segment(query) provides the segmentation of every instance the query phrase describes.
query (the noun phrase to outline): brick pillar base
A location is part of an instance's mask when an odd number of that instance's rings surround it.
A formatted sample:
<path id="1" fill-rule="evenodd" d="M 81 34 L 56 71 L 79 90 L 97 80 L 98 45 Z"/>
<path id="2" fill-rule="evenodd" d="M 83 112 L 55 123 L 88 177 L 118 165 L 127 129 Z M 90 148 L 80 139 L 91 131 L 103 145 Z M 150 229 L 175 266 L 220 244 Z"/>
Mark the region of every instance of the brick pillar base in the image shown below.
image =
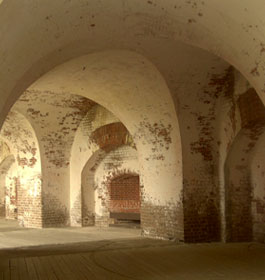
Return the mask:
<path id="1" fill-rule="evenodd" d="M 177 206 L 173 204 L 170 204 L 165 206 L 161 206 L 153 205 L 144 201 L 141 206 L 141 219 L 142 235 L 148 237 L 160 239 L 176 241 L 183 242 L 184 240 L 183 214 L 183 210 L 181 206 Z"/>

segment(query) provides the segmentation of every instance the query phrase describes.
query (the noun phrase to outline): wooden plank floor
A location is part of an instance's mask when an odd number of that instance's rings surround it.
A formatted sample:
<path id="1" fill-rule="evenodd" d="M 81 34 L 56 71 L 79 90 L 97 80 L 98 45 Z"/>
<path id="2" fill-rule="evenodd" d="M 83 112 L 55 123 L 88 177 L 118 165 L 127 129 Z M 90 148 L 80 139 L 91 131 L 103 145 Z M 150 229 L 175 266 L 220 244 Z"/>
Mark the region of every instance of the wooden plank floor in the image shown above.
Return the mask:
<path id="1" fill-rule="evenodd" d="M 1 268 L 0 275 L 0 280 L 98 280 L 117 280 L 128 279 L 141 280 L 154 280 L 158 279 L 169 280 L 208 280 L 225 280 L 265 280 L 265 246 L 256 244 L 254 248 L 247 245 L 192 245 L 178 246 L 174 244 L 165 246 L 153 246 L 116 249 L 103 246 L 98 249 L 87 252 L 82 252 L 47 255 L 35 255 L 13 256 L 6 260 L 5 269 Z"/>

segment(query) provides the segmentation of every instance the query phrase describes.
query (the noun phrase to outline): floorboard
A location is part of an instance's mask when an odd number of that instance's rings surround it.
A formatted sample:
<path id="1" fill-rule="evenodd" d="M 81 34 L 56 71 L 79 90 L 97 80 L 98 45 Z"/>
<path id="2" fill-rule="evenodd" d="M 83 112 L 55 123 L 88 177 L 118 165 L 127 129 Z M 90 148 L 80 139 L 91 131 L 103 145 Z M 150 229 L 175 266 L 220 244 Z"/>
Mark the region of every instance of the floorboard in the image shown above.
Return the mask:
<path id="1" fill-rule="evenodd" d="M 100 243 L 98 247 L 94 246 L 86 251 L 78 251 L 73 248 L 81 248 L 78 246 L 72 248 L 71 252 L 64 251 L 60 248 L 57 252 L 54 246 L 53 251 L 46 248 L 37 250 L 27 251 L 23 250 L 14 252 L 4 259 L 1 255 L 3 262 L 0 269 L 0 280 L 117 280 L 176 280 L 265 280 L 265 246 L 261 244 L 217 244 L 178 245 L 173 243 L 159 246 L 152 243 L 148 246 L 136 247 L 126 245 L 122 248 L 120 243 L 116 245 L 112 242 L 111 246 L 104 246 Z"/>
<path id="2" fill-rule="evenodd" d="M 29 258 L 25 258 L 26 263 L 28 271 L 28 279 L 31 280 L 39 280 L 38 274 L 36 270 L 35 266 L 32 259 L 34 258 L 30 257 L 27 257 Z"/>

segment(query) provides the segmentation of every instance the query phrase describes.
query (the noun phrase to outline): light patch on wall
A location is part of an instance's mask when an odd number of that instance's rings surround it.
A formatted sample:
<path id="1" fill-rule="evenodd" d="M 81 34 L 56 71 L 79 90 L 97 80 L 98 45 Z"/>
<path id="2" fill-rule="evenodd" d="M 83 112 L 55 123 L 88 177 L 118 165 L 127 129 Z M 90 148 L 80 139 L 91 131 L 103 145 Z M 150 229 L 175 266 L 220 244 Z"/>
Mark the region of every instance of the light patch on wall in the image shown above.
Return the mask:
<path id="1" fill-rule="evenodd" d="M 38 184 L 36 181 L 34 184 L 34 189 L 31 189 L 30 191 L 30 195 L 36 197 L 38 194 Z"/>
<path id="2" fill-rule="evenodd" d="M 30 196 L 35 197 L 37 197 L 39 194 L 40 187 L 40 183 L 39 180 L 37 180 L 33 183 L 35 184 L 30 188 L 28 192 Z"/>

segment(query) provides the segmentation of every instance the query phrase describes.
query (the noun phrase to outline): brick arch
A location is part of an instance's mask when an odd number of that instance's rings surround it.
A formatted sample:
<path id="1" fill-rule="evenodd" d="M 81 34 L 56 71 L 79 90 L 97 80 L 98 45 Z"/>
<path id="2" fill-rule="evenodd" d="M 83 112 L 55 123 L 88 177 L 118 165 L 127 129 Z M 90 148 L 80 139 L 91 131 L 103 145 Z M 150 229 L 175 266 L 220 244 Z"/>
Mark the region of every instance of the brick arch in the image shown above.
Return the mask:
<path id="1" fill-rule="evenodd" d="M 154 216 L 162 223 L 150 223 L 149 219 L 143 225 L 146 229 L 143 234 L 164 238 L 176 238 L 183 241 L 183 225 L 182 188 L 182 159 L 181 144 L 178 120 L 170 91 L 163 76 L 152 62 L 137 53 L 125 50 L 108 50 L 79 57 L 65 63 L 43 76 L 31 86 L 31 90 L 49 90 L 53 92 L 67 91 L 83 96 L 103 106 L 113 113 L 124 124 L 131 134 L 136 145 L 141 167 L 141 178 L 144 184 L 144 196 L 145 203 L 143 208 L 146 213 L 145 217 Z"/>
<path id="2" fill-rule="evenodd" d="M 120 122 L 114 122 L 116 123 L 111 123 L 100 127 L 93 131 L 90 137 L 99 147 L 101 149 L 107 152 L 112 150 L 122 145 L 132 145 L 134 146 L 132 138 L 129 132 L 125 126 Z"/>
<path id="3" fill-rule="evenodd" d="M 249 160 L 249 169 L 250 181 L 252 188 L 252 192 L 251 199 L 252 197 L 252 202 L 251 206 L 252 214 L 253 228 L 252 226 L 253 241 L 258 242 L 265 242 L 265 168 L 264 164 L 265 152 L 264 146 L 265 140 L 265 128 L 262 134 L 257 141 Z"/>
<path id="4" fill-rule="evenodd" d="M 109 211 L 108 207 L 109 199 L 109 193 L 108 184 L 112 178 L 125 174 L 132 174 L 139 175 L 139 169 L 137 156 L 137 152 L 131 147 L 127 145 L 123 145 L 107 153 L 103 150 L 99 149 L 90 157 L 82 171 L 82 178 L 81 199 L 82 203 L 81 208 L 82 224 L 83 226 L 94 225 L 109 226 Z"/>
<path id="5" fill-rule="evenodd" d="M 95 224 L 94 195 L 93 177 L 96 169 L 103 159 L 111 152 L 120 148 L 128 146 L 134 149 L 136 154 L 136 148 L 131 135 L 123 123 L 120 122 L 118 118 L 105 108 L 99 104 L 95 104 L 95 106 L 89 110 L 81 122 L 76 132 L 75 138 L 72 146 L 70 164 L 70 175 L 71 215 L 71 225 L 80 225 L 87 226 Z M 84 182 L 85 182 L 90 178 L 93 187 L 89 188 L 84 188 Z M 117 154 L 115 158 L 120 157 Z"/>

